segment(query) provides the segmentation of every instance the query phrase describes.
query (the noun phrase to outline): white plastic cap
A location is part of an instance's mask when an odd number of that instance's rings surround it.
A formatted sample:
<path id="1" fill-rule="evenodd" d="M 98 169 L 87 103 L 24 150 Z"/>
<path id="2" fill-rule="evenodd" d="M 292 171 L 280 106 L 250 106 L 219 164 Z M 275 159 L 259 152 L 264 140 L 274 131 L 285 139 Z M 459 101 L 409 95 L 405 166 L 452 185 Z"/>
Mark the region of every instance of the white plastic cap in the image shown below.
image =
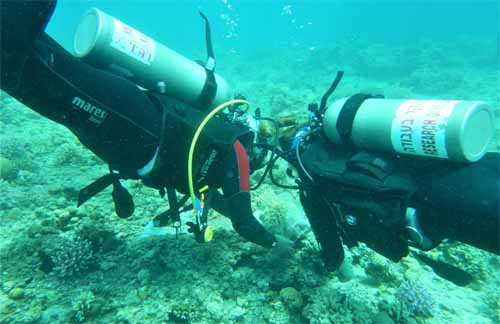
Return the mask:
<path id="1" fill-rule="evenodd" d="M 88 10 L 82 18 L 77 28 L 74 40 L 74 51 L 76 57 L 84 57 L 90 53 L 94 48 L 102 31 L 103 23 L 103 17 L 104 13 L 97 8 L 93 8 Z"/>

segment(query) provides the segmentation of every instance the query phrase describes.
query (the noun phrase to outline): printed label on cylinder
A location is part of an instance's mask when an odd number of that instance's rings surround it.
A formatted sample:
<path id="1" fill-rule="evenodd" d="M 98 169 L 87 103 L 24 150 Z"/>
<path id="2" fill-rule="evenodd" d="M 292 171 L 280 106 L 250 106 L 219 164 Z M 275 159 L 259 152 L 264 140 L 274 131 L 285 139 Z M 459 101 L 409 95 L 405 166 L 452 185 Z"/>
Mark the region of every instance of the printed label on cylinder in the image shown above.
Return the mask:
<path id="1" fill-rule="evenodd" d="M 114 26 L 113 36 L 110 45 L 110 46 L 148 65 L 150 65 L 154 58 L 155 50 L 155 44 L 154 40 L 134 29 L 113 18 Z"/>
<path id="2" fill-rule="evenodd" d="M 426 100 L 406 100 L 397 109 L 395 117 L 392 122 L 391 135 L 392 145 L 396 152 L 425 156 L 430 156 L 438 158 L 448 158 L 448 153 L 446 147 L 446 125 L 455 105 L 461 101 Z"/>

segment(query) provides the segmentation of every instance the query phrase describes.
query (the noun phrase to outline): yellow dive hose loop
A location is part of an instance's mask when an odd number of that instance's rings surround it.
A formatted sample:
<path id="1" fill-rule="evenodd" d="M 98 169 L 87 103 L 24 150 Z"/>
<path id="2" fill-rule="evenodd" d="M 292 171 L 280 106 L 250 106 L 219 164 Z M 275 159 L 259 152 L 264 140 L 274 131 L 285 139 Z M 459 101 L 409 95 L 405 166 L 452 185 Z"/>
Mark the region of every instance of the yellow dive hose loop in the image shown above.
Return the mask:
<path id="1" fill-rule="evenodd" d="M 188 160 L 188 180 L 190 196 L 193 204 L 193 212 L 196 213 L 195 205 L 196 197 L 194 190 L 193 176 L 193 172 L 192 168 L 193 164 L 193 157 L 195 148 L 200 135 L 206 125 L 216 114 L 229 106 L 236 104 L 246 105 L 247 107 L 246 112 L 249 106 L 249 102 L 245 100 L 241 99 L 234 99 L 221 104 L 215 108 L 205 117 L 196 130 L 191 143 L 189 151 Z"/>

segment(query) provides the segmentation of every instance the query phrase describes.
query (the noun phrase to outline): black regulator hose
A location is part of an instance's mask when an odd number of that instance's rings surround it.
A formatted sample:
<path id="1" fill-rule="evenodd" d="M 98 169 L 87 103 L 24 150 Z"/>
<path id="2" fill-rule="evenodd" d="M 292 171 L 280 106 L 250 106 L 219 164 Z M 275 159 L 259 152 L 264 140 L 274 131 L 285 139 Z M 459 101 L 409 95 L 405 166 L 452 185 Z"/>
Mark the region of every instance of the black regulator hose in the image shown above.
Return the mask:
<path id="1" fill-rule="evenodd" d="M 300 189 L 298 185 L 285 185 L 280 183 L 274 178 L 273 169 L 271 166 L 270 171 L 270 172 L 269 172 L 272 183 L 278 187 L 285 189 L 294 189 L 292 190 Z M 289 162 L 288 160 L 284 158 L 284 156 L 294 151 L 292 150 L 294 149 L 290 150 L 289 150 L 282 152 L 276 156 L 276 157 L 272 163 L 272 166 L 279 158 L 283 158 L 285 161 Z"/>
<path id="2" fill-rule="evenodd" d="M 273 145 L 265 144 L 257 144 L 258 147 L 261 147 L 266 149 L 271 150 L 271 155 L 269 159 L 266 163 L 266 167 L 263 174 L 255 186 L 251 187 L 250 190 L 255 190 L 259 188 L 263 182 L 267 175 L 270 169 L 275 162 L 271 163 L 275 157 L 277 151 L 281 151 L 278 149 L 279 141 L 279 123 L 275 119 L 267 117 L 257 117 L 256 120 L 264 120 L 273 123 L 275 129 L 275 133 Z"/>
<path id="3" fill-rule="evenodd" d="M 319 109 L 320 114 L 324 113 L 326 109 L 326 104 L 329 97 L 335 90 L 340 82 L 344 74 L 344 72 L 342 71 L 338 71 L 334 80 L 329 88 L 323 96 L 321 100 L 320 106 Z"/>
<path id="4" fill-rule="evenodd" d="M 285 189 L 299 189 L 299 187 L 297 186 L 284 185 L 278 182 L 275 178 L 273 172 L 273 167 L 277 160 L 281 158 L 290 163 L 291 163 L 291 161 L 285 157 L 290 154 L 293 150 L 282 151 L 276 148 L 277 152 L 278 151 L 273 158 L 270 159 L 262 176 L 259 180 L 256 186 L 255 186 L 251 189 L 254 190 L 260 187 L 268 173 L 270 176 L 270 180 L 271 178 L 272 183 L 278 187 Z"/>

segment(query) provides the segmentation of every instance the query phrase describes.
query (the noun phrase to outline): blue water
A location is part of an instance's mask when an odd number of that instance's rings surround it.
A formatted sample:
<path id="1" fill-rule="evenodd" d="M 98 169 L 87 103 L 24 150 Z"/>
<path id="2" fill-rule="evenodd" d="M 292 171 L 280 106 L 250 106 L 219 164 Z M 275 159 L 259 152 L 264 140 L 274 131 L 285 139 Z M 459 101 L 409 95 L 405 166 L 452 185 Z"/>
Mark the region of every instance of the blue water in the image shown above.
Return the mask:
<path id="1" fill-rule="evenodd" d="M 277 44 L 286 46 L 293 42 L 303 42 L 312 46 L 335 43 L 338 38 L 353 37 L 388 42 L 413 42 L 418 38 L 444 39 L 461 34 L 467 34 L 498 39 L 499 21 L 498 0 L 435 0 L 375 0 L 285 1 L 255 0 L 143 1 L 89 0 L 91 1 L 60 1 L 48 28 L 48 32 L 68 49 L 72 49 L 72 38 L 79 19 L 88 8 L 97 7 L 156 39 L 180 51 L 193 52 L 197 49 L 204 49 L 203 24 L 196 11 L 201 10 L 208 15 L 213 27 L 214 43 L 218 46 L 226 45 L 239 48 L 272 48 Z M 227 38 L 227 35 L 235 33 L 236 37 Z M 231 21 L 235 21 L 237 25 L 233 27 Z"/>

